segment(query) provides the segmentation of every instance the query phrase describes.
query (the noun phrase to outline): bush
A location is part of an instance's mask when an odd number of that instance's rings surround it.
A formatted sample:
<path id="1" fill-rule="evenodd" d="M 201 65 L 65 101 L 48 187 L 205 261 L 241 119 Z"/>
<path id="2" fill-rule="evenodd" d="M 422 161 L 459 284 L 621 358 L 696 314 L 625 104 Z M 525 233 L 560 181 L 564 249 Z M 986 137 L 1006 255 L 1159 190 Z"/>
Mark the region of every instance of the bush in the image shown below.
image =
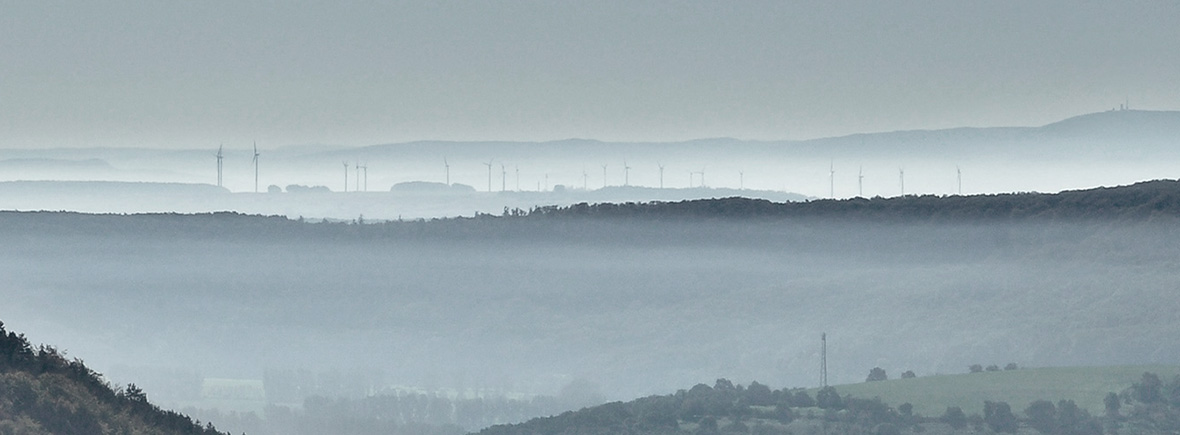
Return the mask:
<path id="1" fill-rule="evenodd" d="M 948 407 L 941 418 L 941 420 L 955 429 L 964 429 L 967 425 L 967 419 L 966 415 L 960 407 L 952 406 L 953 407 Z"/>

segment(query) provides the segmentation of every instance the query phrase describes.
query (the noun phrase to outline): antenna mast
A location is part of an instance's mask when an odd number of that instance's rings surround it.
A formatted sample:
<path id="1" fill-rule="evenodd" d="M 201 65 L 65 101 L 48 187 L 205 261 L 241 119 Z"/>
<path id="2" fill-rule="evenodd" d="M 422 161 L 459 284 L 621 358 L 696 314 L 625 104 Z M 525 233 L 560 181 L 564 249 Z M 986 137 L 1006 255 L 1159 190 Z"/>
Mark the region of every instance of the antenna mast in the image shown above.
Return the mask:
<path id="1" fill-rule="evenodd" d="M 826 332 L 821 334 L 821 374 L 820 378 L 821 388 L 825 388 L 828 386 L 827 377 L 826 350 Z"/>

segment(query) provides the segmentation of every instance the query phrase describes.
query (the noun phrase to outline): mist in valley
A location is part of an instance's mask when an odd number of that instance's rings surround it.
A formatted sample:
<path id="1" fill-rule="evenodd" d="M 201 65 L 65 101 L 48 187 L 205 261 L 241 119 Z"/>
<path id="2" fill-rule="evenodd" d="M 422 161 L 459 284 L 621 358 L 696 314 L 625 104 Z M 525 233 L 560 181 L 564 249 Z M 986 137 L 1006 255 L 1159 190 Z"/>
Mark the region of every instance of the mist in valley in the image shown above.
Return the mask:
<path id="1" fill-rule="evenodd" d="M 426 392 L 453 398 L 566 396 L 570 408 L 666 392 L 718 378 L 785 386 L 814 386 L 818 384 L 819 334 L 828 333 L 830 383 L 858 383 L 873 366 L 925 375 L 959 373 L 975 363 L 1038 366 L 1171 363 L 1180 353 L 1170 338 L 1180 325 L 1173 297 L 1178 232 L 1168 223 L 998 221 L 969 223 L 732 219 L 685 221 L 482 218 L 464 222 L 402 223 L 420 228 L 393 232 L 378 225 L 326 224 L 210 216 L 171 221 L 161 217 L 34 216 L 4 215 L 5 323 L 84 358 L 116 383 L 135 382 L 163 406 L 263 413 L 267 405 L 299 406 L 310 397 L 360 397 Z M 240 382 L 246 392 L 218 397 L 216 382 Z"/>

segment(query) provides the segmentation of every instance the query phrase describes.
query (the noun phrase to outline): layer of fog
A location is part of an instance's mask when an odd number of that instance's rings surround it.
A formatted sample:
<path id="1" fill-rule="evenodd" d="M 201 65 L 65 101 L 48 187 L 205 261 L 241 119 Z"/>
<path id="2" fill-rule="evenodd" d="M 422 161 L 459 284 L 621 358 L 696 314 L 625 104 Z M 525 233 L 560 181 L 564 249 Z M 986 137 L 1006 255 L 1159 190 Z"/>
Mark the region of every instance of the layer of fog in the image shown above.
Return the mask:
<path id="1" fill-rule="evenodd" d="M 1171 363 L 1179 358 L 1180 307 L 1174 295 L 1180 235 L 1172 225 L 1091 223 L 1072 224 L 920 225 L 718 222 L 666 224 L 617 222 L 588 225 L 521 226 L 507 233 L 474 222 L 469 236 L 361 240 L 291 237 L 197 238 L 171 233 L 127 237 L 125 232 L 65 235 L 61 230 L 3 232 L 1 316 L 8 327 L 67 350 L 119 383 L 135 382 L 165 406 L 237 406 L 258 411 L 263 402 L 210 402 L 201 391 L 201 379 L 266 380 L 268 373 L 302 373 L 342 380 L 331 386 L 316 386 L 315 394 L 357 396 L 401 388 L 445 394 L 507 396 L 554 395 L 575 380 L 597 386 L 606 399 L 628 399 L 648 394 L 663 394 L 721 377 L 776 386 L 814 386 L 818 378 L 820 332 L 829 334 L 829 379 L 835 384 L 862 381 L 869 368 L 880 366 L 892 374 L 911 369 L 920 375 L 965 372 L 967 365 L 1014 362 L 1023 366 Z"/>

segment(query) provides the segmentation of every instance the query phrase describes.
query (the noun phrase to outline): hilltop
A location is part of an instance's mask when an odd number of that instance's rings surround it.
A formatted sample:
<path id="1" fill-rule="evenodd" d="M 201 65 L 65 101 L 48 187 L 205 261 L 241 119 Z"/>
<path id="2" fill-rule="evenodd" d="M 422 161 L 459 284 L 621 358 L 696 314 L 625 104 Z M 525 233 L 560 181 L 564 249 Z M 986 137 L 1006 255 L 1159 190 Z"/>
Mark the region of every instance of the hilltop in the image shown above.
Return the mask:
<path id="1" fill-rule="evenodd" d="M 713 386 L 702 384 L 667 395 L 650 396 L 626 402 L 615 402 L 516 424 L 494 426 L 478 432 L 482 435 L 565 434 L 713 434 L 722 433 L 767 435 L 809 433 L 895 435 L 903 434 L 1032 433 L 1063 435 L 1099 435 L 1127 430 L 1138 434 L 1171 434 L 1180 428 L 1180 376 L 1158 374 L 1146 370 L 1163 368 L 1174 374 L 1180 367 L 1109 367 L 1024 369 L 835 386 L 816 390 L 790 389 L 774 390 L 755 381 L 746 386 L 719 378 Z M 895 390 L 909 390 L 922 404 L 900 400 L 908 396 Z M 869 391 L 883 393 L 873 396 L 863 395 Z M 1088 378 L 1098 374 L 1100 381 Z"/>
<path id="2" fill-rule="evenodd" d="M 11 434 L 51 433 L 70 434 L 110 434 L 114 433 L 220 435 L 211 423 L 203 426 L 199 422 L 172 411 L 166 411 L 148 402 L 146 394 L 132 383 L 121 389 L 115 389 L 79 359 L 70 360 L 50 346 L 33 347 L 23 334 L 7 331 L 0 321 L 0 433 Z"/>

